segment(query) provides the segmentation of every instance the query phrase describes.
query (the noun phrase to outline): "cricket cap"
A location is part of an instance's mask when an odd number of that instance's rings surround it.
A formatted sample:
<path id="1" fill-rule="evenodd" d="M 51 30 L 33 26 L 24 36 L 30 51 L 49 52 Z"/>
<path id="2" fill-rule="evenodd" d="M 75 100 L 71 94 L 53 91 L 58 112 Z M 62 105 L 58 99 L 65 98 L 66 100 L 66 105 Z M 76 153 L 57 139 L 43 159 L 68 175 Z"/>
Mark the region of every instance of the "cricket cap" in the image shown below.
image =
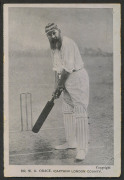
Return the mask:
<path id="1" fill-rule="evenodd" d="M 58 26 L 54 23 L 49 23 L 45 28 L 45 30 L 46 34 L 50 32 L 51 32 L 56 29 L 59 30 Z"/>

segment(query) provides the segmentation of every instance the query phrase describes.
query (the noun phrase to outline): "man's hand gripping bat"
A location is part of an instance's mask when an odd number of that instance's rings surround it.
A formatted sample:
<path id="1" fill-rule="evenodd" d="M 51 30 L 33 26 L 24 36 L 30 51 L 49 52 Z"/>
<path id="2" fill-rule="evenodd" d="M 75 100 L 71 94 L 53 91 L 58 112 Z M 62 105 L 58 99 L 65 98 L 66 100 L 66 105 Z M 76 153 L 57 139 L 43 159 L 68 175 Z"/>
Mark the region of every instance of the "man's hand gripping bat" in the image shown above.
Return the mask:
<path id="1" fill-rule="evenodd" d="M 64 88 L 64 84 L 69 74 L 64 70 L 63 70 L 60 81 L 59 80 L 57 88 L 53 94 L 53 96 L 51 100 L 47 102 L 47 103 L 42 111 L 35 124 L 33 127 L 32 131 L 35 133 L 38 133 L 44 122 L 52 109 L 54 105 L 54 100 L 58 98 L 59 98 L 59 97 L 61 94 Z"/>

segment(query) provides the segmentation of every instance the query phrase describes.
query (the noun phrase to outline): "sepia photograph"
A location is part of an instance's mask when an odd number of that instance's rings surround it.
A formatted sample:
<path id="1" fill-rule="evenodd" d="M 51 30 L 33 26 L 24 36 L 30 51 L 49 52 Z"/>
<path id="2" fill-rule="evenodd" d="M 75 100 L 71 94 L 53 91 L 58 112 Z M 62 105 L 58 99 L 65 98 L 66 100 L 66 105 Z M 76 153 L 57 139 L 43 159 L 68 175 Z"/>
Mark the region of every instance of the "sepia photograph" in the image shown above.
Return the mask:
<path id="1" fill-rule="evenodd" d="M 120 68 L 121 64 L 120 47 L 120 4 L 5 4 L 4 7 L 4 176 L 8 177 L 119 177 L 121 172 L 120 160 L 121 144 L 121 115 L 120 86 Z"/>

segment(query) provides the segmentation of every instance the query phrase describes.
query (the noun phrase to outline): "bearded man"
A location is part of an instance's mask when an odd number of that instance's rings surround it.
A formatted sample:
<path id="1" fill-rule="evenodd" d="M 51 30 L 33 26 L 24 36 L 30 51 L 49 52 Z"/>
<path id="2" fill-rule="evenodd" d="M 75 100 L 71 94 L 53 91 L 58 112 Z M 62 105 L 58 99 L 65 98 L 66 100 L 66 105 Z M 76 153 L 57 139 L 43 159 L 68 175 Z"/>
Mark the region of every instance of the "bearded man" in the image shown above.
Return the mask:
<path id="1" fill-rule="evenodd" d="M 63 89 L 62 98 L 63 96 L 63 114 L 65 131 L 66 141 L 67 142 L 62 145 L 58 145 L 60 146 L 55 147 L 55 149 L 63 149 L 76 148 L 77 152 L 76 159 L 81 160 L 85 159 L 88 149 L 88 124 L 87 109 L 89 101 L 89 78 L 84 66 L 79 50 L 75 42 L 71 39 L 65 36 L 62 36 L 61 32 L 57 25 L 53 23 L 49 23 L 45 28 L 45 31 L 47 35 L 48 39 L 50 43 L 52 57 L 53 63 L 53 70 L 55 71 L 57 84 L 56 91 L 52 94 L 57 98 L 58 98 L 60 90 Z"/>

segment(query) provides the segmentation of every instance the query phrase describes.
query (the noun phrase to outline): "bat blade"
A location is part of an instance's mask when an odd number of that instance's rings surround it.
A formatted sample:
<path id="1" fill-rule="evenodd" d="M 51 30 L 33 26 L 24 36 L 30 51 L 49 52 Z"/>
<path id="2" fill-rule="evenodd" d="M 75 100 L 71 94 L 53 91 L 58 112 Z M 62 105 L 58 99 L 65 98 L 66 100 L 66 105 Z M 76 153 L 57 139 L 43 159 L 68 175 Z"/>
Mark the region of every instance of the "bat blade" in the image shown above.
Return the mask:
<path id="1" fill-rule="evenodd" d="M 38 133 L 44 122 L 52 109 L 54 105 L 54 102 L 52 101 L 48 101 L 41 113 L 36 122 L 32 129 L 32 130 L 34 133 Z"/>

